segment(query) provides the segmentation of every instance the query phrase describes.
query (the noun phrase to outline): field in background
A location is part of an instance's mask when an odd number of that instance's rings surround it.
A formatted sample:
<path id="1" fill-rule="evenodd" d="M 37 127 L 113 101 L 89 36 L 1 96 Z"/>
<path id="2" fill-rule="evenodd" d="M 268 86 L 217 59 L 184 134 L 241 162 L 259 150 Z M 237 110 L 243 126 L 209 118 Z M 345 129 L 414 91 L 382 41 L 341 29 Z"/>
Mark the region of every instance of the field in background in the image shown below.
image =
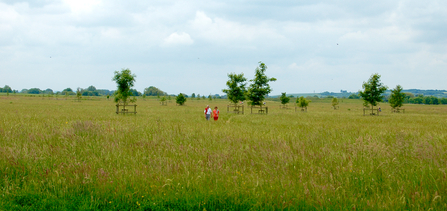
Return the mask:
<path id="1" fill-rule="evenodd" d="M 381 210 L 447 210 L 447 135 L 447 106 L 404 105 L 406 114 L 392 114 L 387 104 L 381 104 L 383 112 L 378 116 L 363 116 L 361 100 L 342 99 L 339 110 L 331 110 L 330 99 L 311 102 L 307 113 L 279 109 L 279 102 L 268 102 L 269 115 L 250 115 L 248 108 L 245 115 L 226 114 L 226 100 L 188 100 L 185 106 L 175 106 L 174 100 L 166 106 L 161 106 L 156 98 L 138 100 L 137 115 L 116 115 L 114 102 L 99 97 L 74 103 L 74 98 L 60 98 L 13 96 L 0 95 L 0 104 L 0 209 L 83 210 L 101 209 L 138 210 L 236 210 L 257 209 L 360 210 L 368 209 Z M 204 120 L 203 110 L 207 104 L 220 107 L 221 115 L 217 122 Z"/>

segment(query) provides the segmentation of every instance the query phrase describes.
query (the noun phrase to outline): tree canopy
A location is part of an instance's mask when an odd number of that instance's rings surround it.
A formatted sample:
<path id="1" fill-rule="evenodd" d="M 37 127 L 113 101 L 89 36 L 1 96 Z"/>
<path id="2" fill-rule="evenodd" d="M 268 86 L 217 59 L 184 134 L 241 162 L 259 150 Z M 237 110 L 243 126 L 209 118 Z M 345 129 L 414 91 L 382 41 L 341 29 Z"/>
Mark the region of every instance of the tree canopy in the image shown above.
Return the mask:
<path id="1" fill-rule="evenodd" d="M 246 90 L 245 85 L 246 85 L 245 81 L 248 80 L 245 78 L 243 73 L 239 74 L 231 73 L 229 74 L 228 75 L 229 79 L 226 83 L 228 89 L 223 89 L 222 91 L 227 94 L 228 99 L 233 103 L 235 104 L 239 102 L 240 101 L 244 101 L 245 99 Z"/>
<path id="2" fill-rule="evenodd" d="M 121 72 L 117 71 L 114 72 L 114 76 L 112 80 L 116 82 L 117 84 L 117 90 L 115 93 L 115 102 L 122 102 L 125 106 L 127 103 L 128 97 L 132 95 L 132 93 L 130 89 L 133 87 L 135 81 L 136 75 L 132 74 L 130 69 L 122 69 Z"/>
<path id="3" fill-rule="evenodd" d="M 371 105 L 371 109 L 375 106 L 377 106 L 378 102 L 382 102 L 383 98 L 382 94 L 387 90 L 387 87 L 380 82 L 380 75 L 376 73 L 371 76 L 367 82 L 364 82 L 362 86 L 364 90 L 363 91 L 359 91 L 359 95 L 361 96 L 365 103 L 364 105 L 366 106 Z"/>
<path id="4" fill-rule="evenodd" d="M 250 86 L 247 91 L 247 96 L 250 101 L 251 105 L 261 105 L 266 95 L 268 95 L 272 90 L 267 82 L 276 81 L 276 78 L 268 78 L 265 74 L 267 67 L 264 63 L 260 62 L 259 63 L 259 67 L 256 68 L 255 73 L 255 78 L 249 81 L 253 82 Z"/>

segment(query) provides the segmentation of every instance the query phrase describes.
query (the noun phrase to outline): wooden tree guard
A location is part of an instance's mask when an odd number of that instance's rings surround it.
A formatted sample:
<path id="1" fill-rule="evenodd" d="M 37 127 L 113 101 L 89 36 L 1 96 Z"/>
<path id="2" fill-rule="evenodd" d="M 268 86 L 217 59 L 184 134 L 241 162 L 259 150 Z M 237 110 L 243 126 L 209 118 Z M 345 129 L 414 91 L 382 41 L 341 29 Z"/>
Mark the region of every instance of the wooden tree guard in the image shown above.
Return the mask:
<path id="1" fill-rule="evenodd" d="M 227 113 L 233 113 L 240 114 L 244 114 L 244 106 L 242 105 L 236 105 L 232 104 L 234 105 L 227 105 Z"/>
<path id="2" fill-rule="evenodd" d="M 280 104 L 280 109 L 288 109 L 288 105 L 286 104 Z"/>
<path id="3" fill-rule="evenodd" d="M 136 106 L 137 106 L 136 104 L 132 105 L 116 104 L 116 112 L 117 114 L 121 113 L 125 114 L 129 113 L 134 114 L 138 113 L 136 111 Z M 133 107 L 133 111 L 128 111 L 130 110 L 126 107 Z"/>
<path id="4" fill-rule="evenodd" d="M 400 113 L 401 110 L 403 114 L 404 112 L 405 114 L 405 109 L 397 108 L 395 108 L 391 110 L 393 111 L 391 112 L 396 113 Z"/>
<path id="5" fill-rule="evenodd" d="M 303 107 L 303 108 L 296 106 L 295 107 L 295 113 L 299 107 L 302 112 L 307 112 L 307 107 Z"/>
<path id="6" fill-rule="evenodd" d="M 371 111 L 370 115 L 376 115 L 377 113 L 377 116 L 379 116 L 379 112 L 380 113 L 378 108 L 376 109 L 367 108 L 363 108 L 363 115 L 365 116 L 366 115 L 366 111 Z M 375 110 L 376 112 L 375 114 L 374 112 Z"/>
<path id="7" fill-rule="evenodd" d="M 253 106 L 249 107 L 251 108 L 251 114 L 268 114 L 268 108 L 266 105 L 265 107 L 261 106 Z M 255 113 L 253 113 L 253 109 L 255 109 Z"/>
<path id="8" fill-rule="evenodd" d="M 167 101 L 162 101 L 159 103 L 163 106 L 167 106 Z"/>

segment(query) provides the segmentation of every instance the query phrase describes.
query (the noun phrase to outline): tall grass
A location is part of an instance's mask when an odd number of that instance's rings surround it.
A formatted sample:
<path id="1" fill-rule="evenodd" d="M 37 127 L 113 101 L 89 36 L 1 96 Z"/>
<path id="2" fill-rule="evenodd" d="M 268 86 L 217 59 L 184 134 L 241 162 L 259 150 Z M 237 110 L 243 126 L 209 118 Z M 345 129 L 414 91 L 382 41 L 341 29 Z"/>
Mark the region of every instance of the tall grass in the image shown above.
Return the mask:
<path id="1" fill-rule="evenodd" d="M 114 104 L 106 99 L 77 102 L 62 99 L 56 100 L 18 96 L 0 97 L 0 172 L 3 178 L 0 182 L 0 209 L 37 210 L 165 210 L 283 210 L 429 210 L 447 210 L 446 147 L 446 128 L 447 106 L 406 105 L 406 114 L 392 114 L 385 103 L 381 105 L 383 112 L 378 116 L 363 116 L 361 102 L 357 100 L 343 100 L 339 110 L 332 110 L 330 101 L 312 102 L 307 112 L 279 109 L 279 102 L 269 102 L 269 115 L 238 115 L 226 113 L 226 101 L 190 100 L 183 106 L 176 106 L 172 103 L 162 107 L 156 99 L 138 100 L 137 115 L 116 115 Z M 203 110 L 207 104 L 220 107 L 221 113 L 220 120 L 207 122 L 203 116 Z"/>

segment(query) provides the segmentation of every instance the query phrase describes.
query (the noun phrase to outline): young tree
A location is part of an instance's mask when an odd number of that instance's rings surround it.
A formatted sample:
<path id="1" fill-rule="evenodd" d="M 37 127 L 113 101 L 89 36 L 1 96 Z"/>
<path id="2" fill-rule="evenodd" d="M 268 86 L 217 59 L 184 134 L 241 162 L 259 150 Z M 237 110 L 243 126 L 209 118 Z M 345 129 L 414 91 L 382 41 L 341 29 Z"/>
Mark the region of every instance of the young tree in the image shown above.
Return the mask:
<path id="1" fill-rule="evenodd" d="M 167 105 L 167 101 L 166 103 L 167 99 L 166 96 L 164 96 L 159 100 L 161 101 L 161 105 Z"/>
<path id="2" fill-rule="evenodd" d="M 377 106 L 378 102 L 382 102 L 383 98 L 382 95 L 387 89 L 387 87 L 380 82 L 380 75 L 376 73 L 377 74 L 373 74 L 367 82 L 364 82 L 362 86 L 364 89 L 363 91 L 359 91 L 359 95 L 361 96 L 364 101 L 364 105 L 366 106 L 371 105 L 371 110 L 375 106 Z"/>
<path id="3" fill-rule="evenodd" d="M 184 104 L 186 101 L 187 100 L 185 96 L 181 93 L 176 97 L 176 103 L 180 105 L 184 105 Z"/>
<path id="4" fill-rule="evenodd" d="M 133 86 L 135 81 L 136 75 L 132 74 L 130 69 L 122 69 L 121 72 L 116 71 L 114 72 L 114 76 L 112 80 L 116 82 L 117 84 L 117 90 L 115 93 L 115 102 L 124 104 L 123 105 L 123 109 L 124 109 L 128 102 L 128 98 L 132 95 L 131 89 Z M 133 99 L 129 101 L 134 102 L 135 102 L 136 98 Z"/>
<path id="5" fill-rule="evenodd" d="M 239 74 L 231 73 L 229 74 L 228 75 L 229 79 L 226 83 L 228 89 L 223 89 L 222 91 L 227 94 L 227 96 L 230 101 L 231 102 L 236 105 L 239 101 L 244 101 L 245 99 L 246 90 L 245 85 L 246 85 L 245 81 L 248 80 L 245 78 L 243 73 Z"/>
<path id="6" fill-rule="evenodd" d="M 81 96 L 81 90 L 78 86 L 76 93 L 76 95 L 78 102 L 80 102 Z"/>
<path id="7" fill-rule="evenodd" d="M 196 97 L 195 93 L 192 93 L 191 98 L 195 99 L 194 98 Z"/>
<path id="8" fill-rule="evenodd" d="M 249 81 L 253 82 L 248 89 L 247 94 L 248 99 L 251 101 L 251 105 L 261 105 L 264 100 L 266 95 L 267 95 L 272 91 L 268 83 L 272 81 L 276 81 L 276 78 L 268 78 L 265 74 L 267 67 L 264 63 L 260 62 L 259 63 L 259 67 L 256 68 L 255 73 L 255 78 Z"/>
<path id="9" fill-rule="evenodd" d="M 403 88 L 399 85 L 397 85 L 396 88 L 391 90 L 391 94 L 389 100 L 390 105 L 393 109 L 400 108 L 402 105 L 405 99 L 405 93 L 402 93 Z"/>
<path id="10" fill-rule="evenodd" d="M 297 102 L 298 107 L 300 107 L 303 112 L 305 110 L 303 109 L 307 109 L 307 107 L 311 101 L 309 100 L 308 100 L 302 96 L 298 98 L 297 99 L 296 104 Z"/>
<path id="11" fill-rule="evenodd" d="M 332 98 L 332 101 L 331 102 L 334 109 L 336 109 L 336 107 L 339 103 L 338 99 L 336 97 Z"/>
<path id="12" fill-rule="evenodd" d="M 288 103 L 289 103 L 290 99 L 291 98 L 286 96 L 286 92 L 285 92 L 283 93 L 282 94 L 280 98 L 281 104 L 284 105 Z"/>

